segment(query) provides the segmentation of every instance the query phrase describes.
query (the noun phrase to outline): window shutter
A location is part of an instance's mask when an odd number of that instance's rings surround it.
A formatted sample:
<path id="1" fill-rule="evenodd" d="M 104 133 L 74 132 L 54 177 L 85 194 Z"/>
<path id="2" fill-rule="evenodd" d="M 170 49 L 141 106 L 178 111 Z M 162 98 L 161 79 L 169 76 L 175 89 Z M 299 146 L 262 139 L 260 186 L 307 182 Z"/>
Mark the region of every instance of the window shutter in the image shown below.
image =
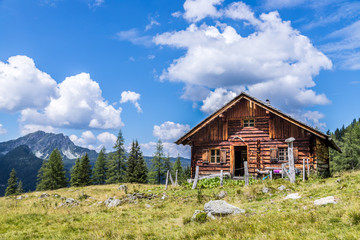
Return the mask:
<path id="1" fill-rule="evenodd" d="M 208 162 L 209 160 L 209 149 L 203 149 L 202 154 L 202 161 L 204 162 Z"/>
<path id="2" fill-rule="evenodd" d="M 220 162 L 222 163 L 226 163 L 226 149 L 221 149 L 220 152 Z"/>
<path id="3" fill-rule="evenodd" d="M 278 161 L 278 149 L 276 148 L 271 148 L 270 151 L 270 159 L 273 163 L 274 162 Z"/>
<path id="4" fill-rule="evenodd" d="M 294 158 L 294 162 L 295 162 L 299 160 L 298 157 L 298 149 L 299 148 L 295 147 L 293 149 Z"/>

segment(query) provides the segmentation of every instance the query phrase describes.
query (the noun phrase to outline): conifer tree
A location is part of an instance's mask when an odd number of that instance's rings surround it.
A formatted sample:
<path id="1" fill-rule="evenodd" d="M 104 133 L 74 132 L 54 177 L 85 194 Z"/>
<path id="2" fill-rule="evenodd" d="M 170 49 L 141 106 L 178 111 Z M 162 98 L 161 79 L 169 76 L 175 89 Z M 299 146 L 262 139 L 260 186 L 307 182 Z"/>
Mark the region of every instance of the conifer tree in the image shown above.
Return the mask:
<path id="1" fill-rule="evenodd" d="M 136 140 L 132 142 L 131 151 L 130 151 L 127 163 L 126 180 L 127 181 L 132 183 L 136 182 L 137 183 L 146 183 L 147 181 L 147 168 L 146 163 L 144 159 L 137 140 Z"/>
<path id="2" fill-rule="evenodd" d="M 8 196 L 16 194 L 17 186 L 18 186 L 17 181 L 16 173 L 15 169 L 11 169 L 13 170 L 11 171 L 10 176 L 8 180 L 7 187 L 5 192 L 5 196 Z"/>
<path id="3" fill-rule="evenodd" d="M 22 185 L 22 181 L 20 180 L 19 182 L 16 190 L 16 194 L 22 194 L 24 191 Z"/>
<path id="4" fill-rule="evenodd" d="M 65 187 L 67 186 L 67 180 L 65 175 L 66 173 L 64 169 L 64 165 L 62 159 L 62 158 L 58 149 L 54 149 L 51 154 L 48 161 L 44 161 L 43 166 L 40 168 L 38 176 L 40 177 L 39 182 L 37 188 L 39 190 L 52 190 Z"/>
<path id="5" fill-rule="evenodd" d="M 96 184 L 105 184 L 106 178 L 106 157 L 105 152 L 106 152 L 105 148 L 102 148 L 101 151 L 100 151 L 96 161 L 95 164 L 93 171 L 93 183 Z"/>
<path id="6" fill-rule="evenodd" d="M 114 146 L 115 151 L 114 153 L 109 155 L 109 157 L 107 169 L 107 178 L 106 183 L 117 183 L 122 182 L 124 181 L 126 166 L 126 160 L 124 142 L 124 138 L 123 138 L 121 130 L 120 130 L 118 134 L 117 140 Z"/>
<path id="7" fill-rule="evenodd" d="M 184 170 L 184 176 L 185 180 L 188 179 L 190 179 L 192 177 L 191 174 L 191 170 L 190 166 L 187 166 Z"/>
<path id="8" fill-rule="evenodd" d="M 164 157 L 163 166 L 165 175 L 167 172 L 168 171 L 170 171 L 170 173 L 172 169 L 172 165 L 170 161 L 170 157 L 169 152 L 167 157 Z"/>
<path id="9" fill-rule="evenodd" d="M 154 156 L 151 161 L 151 171 L 149 175 L 149 182 L 155 184 L 160 184 L 163 180 L 165 176 L 164 169 L 164 155 L 162 142 L 159 138 L 157 145 L 156 146 L 156 151 L 154 154 Z"/>
<path id="10" fill-rule="evenodd" d="M 43 181 L 42 183 L 42 181 L 44 174 L 44 170 L 45 170 L 47 166 L 47 162 L 49 162 L 45 159 L 44 158 L 42 165 L 39 170 L 37 175 L 36 186 L 36 190 L 38 191 L 45 190 L 44 183 Z"/>
<path id="11" fill-rule="evenodd" d="M 176 170 L 178 173 L 178 181 L 180 184 L 184 182 L 186 180 L 185 177 L 183 169 L 181 164 L 181 160 L 179 154 L 176 160 L 172 169 L 172 173 L 173 179 L 176 175 Z"/>
<path id="12" fill-rule="evenodd" d="M 79 186 L 87 186 L 91 185 L 92 182 L 91 177 L 92 170 L 91 169 L 90 161 L 88 157 L 88 156 L 87 152 L 81 159 L 80 161 L 79 176 Z"/>
<path id="13" fill-rule="evenodd" d="M 75 187 L 80 186 L 80 173 L 79 175 L 80 169 L 80 160 L 78 157 L 75 162 L 75 164 L 72 168 L 71 170 L 71 174 L 70 185 Z"/>

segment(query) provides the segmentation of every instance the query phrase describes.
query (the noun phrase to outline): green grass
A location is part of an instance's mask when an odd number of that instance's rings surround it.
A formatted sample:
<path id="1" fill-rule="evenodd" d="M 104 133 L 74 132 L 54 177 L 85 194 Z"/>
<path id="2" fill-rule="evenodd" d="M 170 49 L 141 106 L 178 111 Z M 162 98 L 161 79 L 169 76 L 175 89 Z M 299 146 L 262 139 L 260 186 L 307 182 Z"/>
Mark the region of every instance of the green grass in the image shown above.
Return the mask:
<path id="1" fill-rule="evenodd" d="M 0 239 L 359 239 L 360 233 L 360 172 L 339 174 L 337 177 L 325 179 L 312 179 L 305 183 L 298 181 L 295 185 L 283 180 L 263 181 L 257 181 L 246 187 L 240 182 L 227 181 L 222 189 L 212 182 L 203 182 L 201 191 L 191 190 L 188 186 L 182 187 L 171 187 L 166 192 L 168 199 L 160 200 L 165 186 L 128 184 L 128 193 L 139 192 L 156 194 L 160 197 L 149 200 L 141 198 L 134 203 L 126 203 L 118 207 L 110 208 L 97 203 L 111 197 L 124 198 L 125 194 L 117 189 L 118 185 L 93 186 L 82 188 L 69 188 L 52 191 L 46 191 L 51 197 L 38 199 L 42 192 L 27 193 L 28 197 L 19 201 L 12 197 L 6 197 L 0 198 Z M 207 201 L 216 199 L 216 195 L 222 190 L 227 191 L 226 202 L 247 210 L 245 214 L 208 220 L 203 223 L 188 221 L 196 209 L 202 210 Z M 339 199 L 337 205 L 314 206 L 314 200 L 332 195 Z M 79 206 L 59 206 L 64 200 L 54 194 L 80 201 Z M 297 200 L 283 200 L 287 193 L 299 193 L 302 198 Z M 270 193 L 264 193 L 260 190 L 265 186 L 270 189 Z M 281 191 L 277 189 L 281 185 L 286 185 L 287 191 Z M 340 178 L 340 182 L 335 181 Z"/>

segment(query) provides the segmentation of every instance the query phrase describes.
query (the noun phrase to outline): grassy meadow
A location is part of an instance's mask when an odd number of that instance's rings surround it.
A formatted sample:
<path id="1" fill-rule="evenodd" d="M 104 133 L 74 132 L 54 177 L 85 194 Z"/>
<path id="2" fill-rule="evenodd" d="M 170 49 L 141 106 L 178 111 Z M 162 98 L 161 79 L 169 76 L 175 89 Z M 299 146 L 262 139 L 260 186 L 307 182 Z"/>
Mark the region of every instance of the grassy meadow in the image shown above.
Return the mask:
<path id="1" fill-rule="evenodd" d="M 223 188 L 217 187 L 217 182 L 209 184 L 204 183 L 202 190 L 192 190 L 188 187 L 171 187 L 165 192 L 168 197 L 163 200 L 164 186 L 154 185 L 127 184 L 129 193 L 150 193 L 159 196 L 151 199 L 140 199 L 111 208 L 107 207 L 99 201 L 104 201 L 110 197 L 121 199 L 127 195 L 118 189 L 118 185 L 93 186 L 81 188 L 67 188 L 54 191 L 46 191 L 50 196 L 43 198 L 38 197 L 44 192 L 23 193 L 23 199 L 18 200 L 14 197 L 0 197 L 0 239 L 360 239 L 360 172 L 343 173 L 328 179 L 312 179 L 304 183 L 299 180 L 295 185 L 281 179 L 270 181 L 257 181 L 246 187 L 240 182 L 227 180 Z M 229 203 L 246 210 L 245 214 L 223 217 L 219 217 L 215 220 L 209 220 L 204 223 L 188 222 L 195 210 L 199 209 L 203 210 L 205 203 L 210 200 L 215 200 L 220 190 L 225 190 L 228 194 L 224 199 Z M 314 200 L 328 196 L 335 196 L 338 200 L 338 204 L 330 204 L 323 206 L 314 206 Z M 65 198 L 73 198 L 80 203 L 75 206 L 60 206 Z M 283 200 L 288 193 L 300 193 L 301 198 L 296 200 Z M 266 193 L 261 192 L 263 187 L 267 187 L 270 191 Z M 287 190 L 281 191 L 277 189 L 283 184 Z"/>

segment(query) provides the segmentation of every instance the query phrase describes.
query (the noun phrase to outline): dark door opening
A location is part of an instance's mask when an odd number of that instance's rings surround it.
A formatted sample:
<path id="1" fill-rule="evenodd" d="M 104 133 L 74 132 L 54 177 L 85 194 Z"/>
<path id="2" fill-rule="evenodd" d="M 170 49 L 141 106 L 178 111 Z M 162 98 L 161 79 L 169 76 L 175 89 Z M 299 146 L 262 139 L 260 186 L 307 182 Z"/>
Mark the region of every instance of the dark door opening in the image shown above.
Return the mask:
<path id="1" fill-rule="evenodd" d="M 234 147 L 235 155 L 235 171 L 234 175 L 237 176 L 244 176 L 244 161 L 247 161 L 247 147 L 245 146 L 236 146 L 238 147 Z"/>

